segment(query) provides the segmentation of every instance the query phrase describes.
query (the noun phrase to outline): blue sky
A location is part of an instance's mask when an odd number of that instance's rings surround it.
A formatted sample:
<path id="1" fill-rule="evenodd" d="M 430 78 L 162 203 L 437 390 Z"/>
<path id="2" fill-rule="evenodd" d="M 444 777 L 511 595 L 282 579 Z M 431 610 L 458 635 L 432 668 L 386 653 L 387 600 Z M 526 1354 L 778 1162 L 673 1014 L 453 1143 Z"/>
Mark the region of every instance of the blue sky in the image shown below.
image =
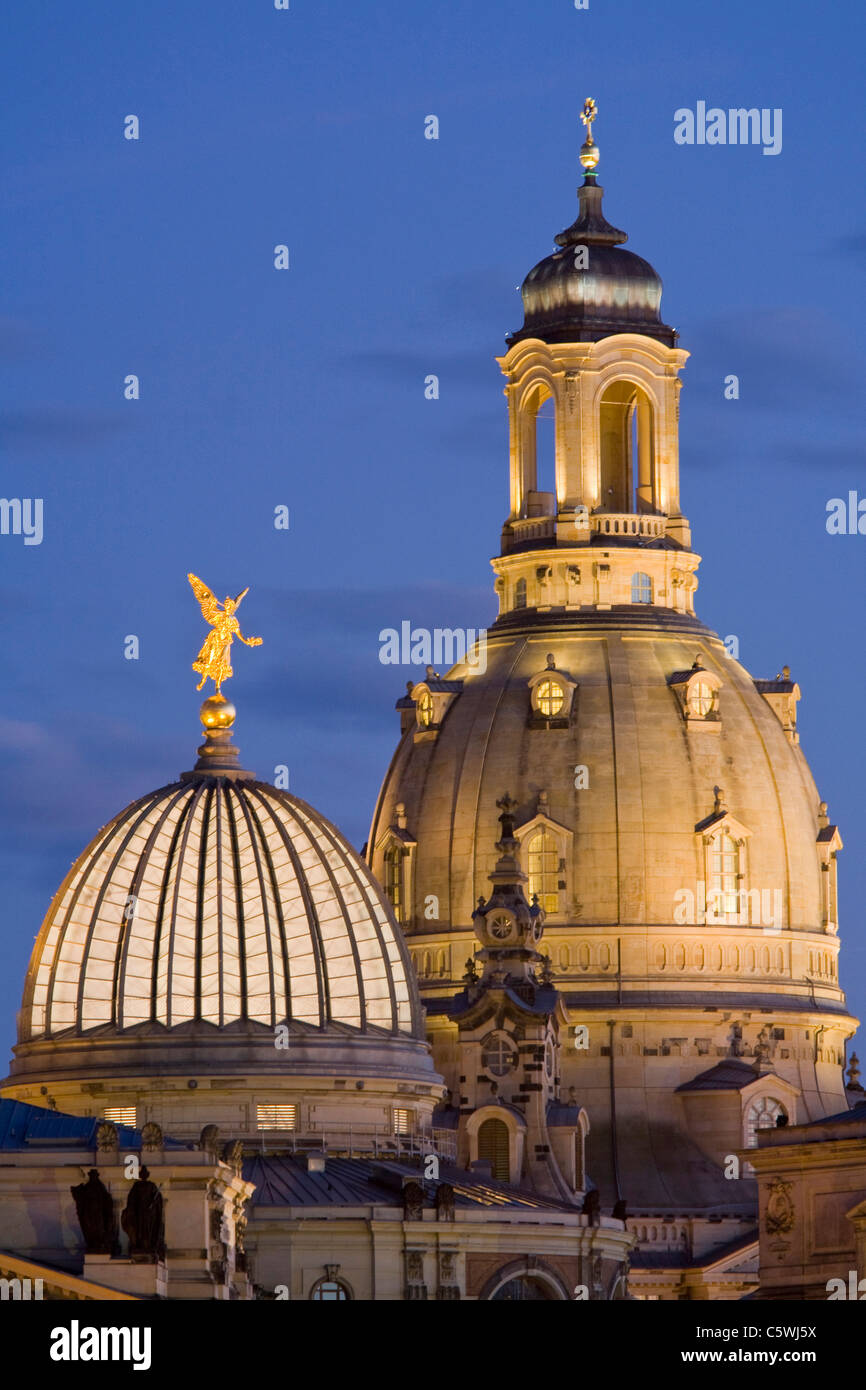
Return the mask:
<path id="1" fill-rule="evenodd" d="M 0 535 L 3 632 L 0 716 L 0 864 L 5 912 L 0 945 L 0 1047 L 10 1044 L 27 958 L 48 901 L 74 856 L 120 806 L 191 765 L 199 738 L 192 662 L 203 628 L 185 577 L 193 569 L 221 595 L 251 585 L 241 616 L 266 645 L 239 651 L 233 688 L 243 760 L 265 778 L 286 763 L 293 789 L 334 819 L 359 847 L 399 728 L 393 705 L 410 673 L 378 663 L 378 631 L 387 626 L 484 626 L 495 614 L 489 565 L 507 508 L 507 430 L 497 356 L 522 319 L 516 286 L 575 214 L 582 99 L 596 97 L 606 214 L 664 277 L 663 314 L 691 353 L 681 400 L 682 496 L 703 561 L 697 611 L 716 631 L 739 636 L 741 661 L 758 677 L 789 664 L 802 689 L 801 742 L 847 846 L 840 860 L 844 979 L 855 1011 L 866 1009 L 866 942 L 858 904 L 866 897 L 863 608 L 866 537 L 826 534 L 826 500 L 866 486 L 862 381 L 864 364 L 863 9 L 851 2 L 694 5 L 632 0 L 442 3 L 294 0 L 284 13 L 267 0 L 35 6 L 12 0 L 4 13 L 0 334 L 0 453 L 3 496 L 44 498 L 43 544 Z M 706 104 L 783 109 L 783 150 L 676 145 L 674 111 Z M 123 400 L 126 374 L 140 376 L 141 400 Z M 289 245 L 290 270 L 274 271 L 273 247 Z M 724 401 L 723 378 L 739 375 L 740 400 Z M 440 400 L 424 400 L 426 374 L 440 376 Z M 140 117 L 140 140 L 122 138 L 127 114 Z M 426 115 L 439 116 L 440 140 L 424 140 Z M 277 505 L 290 507 L 290 530 L 273 529 Z M 139 636 L 140 660 L 124 660 L 126 635 Z"/>

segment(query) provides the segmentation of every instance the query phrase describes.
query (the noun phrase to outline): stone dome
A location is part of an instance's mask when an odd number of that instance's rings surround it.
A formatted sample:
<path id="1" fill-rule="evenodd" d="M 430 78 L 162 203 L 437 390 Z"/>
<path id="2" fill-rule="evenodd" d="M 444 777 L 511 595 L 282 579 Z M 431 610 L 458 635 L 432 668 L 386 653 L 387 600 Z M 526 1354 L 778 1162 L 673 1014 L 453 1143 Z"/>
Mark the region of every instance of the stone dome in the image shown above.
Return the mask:
<path id="1" fill-rule="evenodd" d="M 417 988 L 389 902 L 364 862 L 333 825 L 305 802 L 240 770 L 227 728 L 208 732 L 196 770 L 129 805 L 105 827 L 77 859 L 51 903 L 35 945 L 27 976 L 10 1081 L 199 1071 L 231 1073 L 286 1071 L 285 1058 L 275 1053 L 275 1028 L 283 1023 L 291 1035 L 291 1073 L 432 1076 Z"/>
<path id="2" fill-rule="evenodd" d="M 837 937 L 828 916 L 821 846 L 831 835 L 810 770 L 782 704 L 800 695 L 792 681 L 757 681 L 727 653 L 720 639 L 694 617 L 648 606 L 604 612 L 510 611 L 488 629 L 485 672 L 464 663 L 448 671 L 449 703 L 433 736 L 405 732 L 382 789 L 370 836 L 376 870 L 391 827 L 400 824 L 414 846 L 411 879 L 416 897 L 406 908 L 405 927 L 419 959 L 447 944 L 455 982 L 471 941 L 472 912 L 496 864 L 497 800 L 506 791 L 517 801 L 516 826 L 533 891 L 528 836 L 546 828 L 553 857 L 545 935 L 561 989 L 590 1005 L 609 1008 L 619 954 L 620 1001 L 667 1007 L 677 998 L 722 1007 L 766 1007 L 768 986 L 776 1010 L 820 1008 L 843 1019 L 847 1011 L 836 973 Z M 744 849 L 737 887 L 777 895 L 764 901 L 782 909 L 776 932 L 683 920 L 678 894 L 687 889 L 698 899 L 700 883 L 708 880 L 707 841 L 715 825 Z M 716 703 L 716 713 L 700 729 L 684 717 L 682 692 L 696 668 Z M 533 703 L 533 688 L 549 677 L 565 699 L 555 718 L 546 718 Z M 423 986 L 427 1001 L 454 986 L 434 970 Z M 438 923 L 424 912 L 431 897 L 440 904 Z"/>
<path id="3" fill-rule="evenodd" d="M 673 347 L 678 333 L 663 323 L 660 316 L 662 279 L 644 258 L 621 248 L 628 235 L 609 224 L 602 214 L 602 187 L 591 180 L 579 188 L 580 214 L 574 224 L 555 238 L 559 249 L 536 264 L 524 280 L 521 290 L 524 309 L 524 326 L 507 340 L 510 345 L 526 338 L 538 338 L 549 343 L 596 341 L 616 333 L 640 333 Z"/>

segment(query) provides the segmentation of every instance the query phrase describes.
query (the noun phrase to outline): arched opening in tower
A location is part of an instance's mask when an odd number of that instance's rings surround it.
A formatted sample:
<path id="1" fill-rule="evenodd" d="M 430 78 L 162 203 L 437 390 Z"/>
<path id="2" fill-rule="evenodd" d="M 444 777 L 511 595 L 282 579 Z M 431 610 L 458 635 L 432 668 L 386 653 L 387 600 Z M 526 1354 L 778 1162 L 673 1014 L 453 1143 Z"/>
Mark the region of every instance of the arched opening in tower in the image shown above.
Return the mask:
<path id="1" fill-rule="evenodd" d="M 555 401 L 549 388 L 544 384 L 538 384 L 528 396 L 522 408 L 522 487 L 524 503 L 524 515 L 530 518 L 556 515 L 556 418 Z"/>
<path id="2" fill-rule="evenodd" d="M 653 411 L 650 399 L 640 387 L 630 382 L 618 381 L 611 384 L 603 394 L 600 404 L 600 510 L 623 513 L 643 513 L 657 510 L 655 502 L 653 444 Z"/>

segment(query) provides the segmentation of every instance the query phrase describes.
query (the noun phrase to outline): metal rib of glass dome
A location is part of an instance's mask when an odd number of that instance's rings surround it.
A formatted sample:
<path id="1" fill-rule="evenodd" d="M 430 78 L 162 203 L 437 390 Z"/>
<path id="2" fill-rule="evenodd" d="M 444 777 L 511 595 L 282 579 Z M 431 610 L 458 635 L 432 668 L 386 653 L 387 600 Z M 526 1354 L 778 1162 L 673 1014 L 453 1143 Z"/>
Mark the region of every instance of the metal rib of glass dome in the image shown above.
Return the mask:
<path id="1" fill-rule="evenodd" d="M 151 1022 L 171 1027 L 202 1021 L 221 1027 L 244 1019 L 271 1026 L 289 1019 L 321 1028 L 331 1023 L 412 1034 L 415 1021 L 403 957 L 380 889 L 361 860 L 336 829 L 304 803 L 259 782 L 207 779 L 170 786 L 133 804 L 110 824 L 76 862 L 51 906 L 35 950 L 30 975 L 33 996 L 25 1002 L 23 1038 L 112 1027 L 122 1030 Z"/>

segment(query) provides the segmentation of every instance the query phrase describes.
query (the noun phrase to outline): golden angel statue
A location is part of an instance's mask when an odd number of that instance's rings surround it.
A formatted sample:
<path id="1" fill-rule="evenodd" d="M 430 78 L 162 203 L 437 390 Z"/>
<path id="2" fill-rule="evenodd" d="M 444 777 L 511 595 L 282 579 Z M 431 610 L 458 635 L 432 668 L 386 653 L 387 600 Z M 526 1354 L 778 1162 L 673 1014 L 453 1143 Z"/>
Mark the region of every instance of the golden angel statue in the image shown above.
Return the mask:
<path id="1" fill-rule="evenodd" d="M 205 620 L 210 624 L 212 629 L 191 668 L 202 676 L 196 690 L 201 690 L 208 678 L 214 679 L 217 695 L 221 694 L 221 683 L 233 675 L 230 657 L 231 646 L 234 636 L 250 647 L 263 644 L 260 637 L 245 638 L 241 632 L 235 613 L 249 589 L 244 589 L 236 598 L 226 597 L 221 606 L 210 589 L 198 578 L 190 573 L 188 578 Z"/>

